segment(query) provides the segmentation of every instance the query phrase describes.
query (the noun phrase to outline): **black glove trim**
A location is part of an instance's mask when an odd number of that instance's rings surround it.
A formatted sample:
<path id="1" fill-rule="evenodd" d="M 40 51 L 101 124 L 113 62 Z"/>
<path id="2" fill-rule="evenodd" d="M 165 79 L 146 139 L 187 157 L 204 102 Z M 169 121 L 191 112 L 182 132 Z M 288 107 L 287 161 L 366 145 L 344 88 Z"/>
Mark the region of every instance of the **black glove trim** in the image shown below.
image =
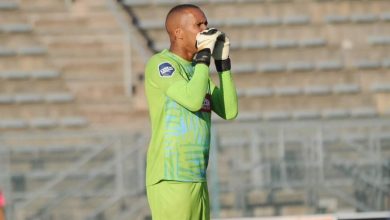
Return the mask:
<path id="1" fill-rule="evenodd" d="M 197 52 L 197 53 L 194 58 L 194 60 L 195 64 L 202 63 L 206 64 L 208 67 L 210 64 L 211 54 L 211 50 L 208 48 L 204 48 L 206 49 L 203 49 Z"/>
<path id="2" fill-rule="evenodd" d="M 228 58 L 224 60 L 215 60 L 215 64 L 217 71 L 217 72 L 221 72 L 231 70 L 231 63 L 230 58 Z"/>

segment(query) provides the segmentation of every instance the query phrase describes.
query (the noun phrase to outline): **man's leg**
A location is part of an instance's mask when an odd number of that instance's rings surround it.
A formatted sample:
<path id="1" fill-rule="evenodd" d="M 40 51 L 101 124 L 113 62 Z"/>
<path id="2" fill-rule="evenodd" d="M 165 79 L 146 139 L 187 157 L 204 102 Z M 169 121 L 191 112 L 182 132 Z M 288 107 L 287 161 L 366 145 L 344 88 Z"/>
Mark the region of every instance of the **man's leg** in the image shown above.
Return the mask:
<path id="1" fill-rule="evenodd" d="M 210 218 L 209 197 L 207 187 L 207 183 L 192 183 L 172 181 L 162 181 L 160 183 L 147 187 L 147 195 L 152 214 L 152 220 L 209 220 Z"/>

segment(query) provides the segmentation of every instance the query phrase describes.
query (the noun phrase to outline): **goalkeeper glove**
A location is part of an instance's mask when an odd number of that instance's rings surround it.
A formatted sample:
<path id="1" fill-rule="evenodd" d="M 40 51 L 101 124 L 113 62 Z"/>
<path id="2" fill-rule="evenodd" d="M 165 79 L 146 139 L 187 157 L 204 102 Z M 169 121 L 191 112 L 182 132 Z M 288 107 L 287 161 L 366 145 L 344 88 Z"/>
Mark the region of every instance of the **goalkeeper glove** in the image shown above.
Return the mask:
<path id="1" fill-rule="evenodd" d="M 198 50 L 197 54 L 196 54 L 194 59 L 195 63 L 203 63 L 207 65 L 211 64 L 210 63 L 211 55 L 214 51 L 214 47 L 217 41 L 217 39 L 221 34 L 221 32 L 214 28 L 209 28 L 197 34 L 196 39 L 196 45 L 195 45 Z"/>
<path id="2" fill-rule="evenodd" d="M 215 61 L 216 68 L 218 72 L 226 71 L 231 69 L 230 59 L 229 56 L 230 42 L 228 37 L 223 33 L 222 33 L 219 38 L 218 38 L 214 48 L 214 53 L 213 51 L 212 55 Z"/>

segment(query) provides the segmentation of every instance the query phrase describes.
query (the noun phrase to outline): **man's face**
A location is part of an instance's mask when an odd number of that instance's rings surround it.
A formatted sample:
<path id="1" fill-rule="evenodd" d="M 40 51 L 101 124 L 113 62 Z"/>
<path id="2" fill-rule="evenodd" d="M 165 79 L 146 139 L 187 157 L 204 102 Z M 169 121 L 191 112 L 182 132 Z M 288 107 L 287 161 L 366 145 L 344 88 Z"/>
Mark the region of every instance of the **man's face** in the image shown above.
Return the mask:
<path id="1" fill-rule="evenodd" d="M 182 36 L 184 41 L 184 45 L 188 51 L 195 53 L 197 52 L 196 46 L 196 35 L 200 32 L 206 29 L 208 24 L 207 19 L 203 12 L 201 10 L 193 8 L 190 8 L 184 18 L 181 27 L 182 31 Z"/>

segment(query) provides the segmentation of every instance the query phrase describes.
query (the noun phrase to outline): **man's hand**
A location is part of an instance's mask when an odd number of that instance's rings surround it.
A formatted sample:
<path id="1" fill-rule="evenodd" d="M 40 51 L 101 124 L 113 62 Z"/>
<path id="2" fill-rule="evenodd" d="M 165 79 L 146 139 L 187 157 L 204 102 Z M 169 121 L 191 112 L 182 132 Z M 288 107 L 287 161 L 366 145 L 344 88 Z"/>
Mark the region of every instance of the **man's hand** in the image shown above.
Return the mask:
<path id="1" fill-rule="evenodd" d="M 213 53 L 214 47 L 216 43 L 217 39 L 222 33 L 216 29 L 214 28 L 209 28 L 197 34 L 196 39 L 196 46 L 199 52 L 200 51 L 204 49 L 210 49 L 210 52 Z"/>
<path id="2" fill-rule="evenodd" d="M 218 72 L 220 72 L 227 71 L 231 69 L 231 65 L 229 56 L 230 44 L 229 38 L 223 33 L 218 37 L 218 38 L 213 51 L 212 55 L 215 61 L 215 65 Z"/>
<path id="3" fill-rule="evenodd" d="M 214 50 L 212 54 L 213 58 L 216 60 L 225 60 L 229 58 L 229 54 L 230 44 L 229 38 L 224 34 L 226 33 L 222 33 L 217 39 L 217 41 L 215 44 Z"/>

